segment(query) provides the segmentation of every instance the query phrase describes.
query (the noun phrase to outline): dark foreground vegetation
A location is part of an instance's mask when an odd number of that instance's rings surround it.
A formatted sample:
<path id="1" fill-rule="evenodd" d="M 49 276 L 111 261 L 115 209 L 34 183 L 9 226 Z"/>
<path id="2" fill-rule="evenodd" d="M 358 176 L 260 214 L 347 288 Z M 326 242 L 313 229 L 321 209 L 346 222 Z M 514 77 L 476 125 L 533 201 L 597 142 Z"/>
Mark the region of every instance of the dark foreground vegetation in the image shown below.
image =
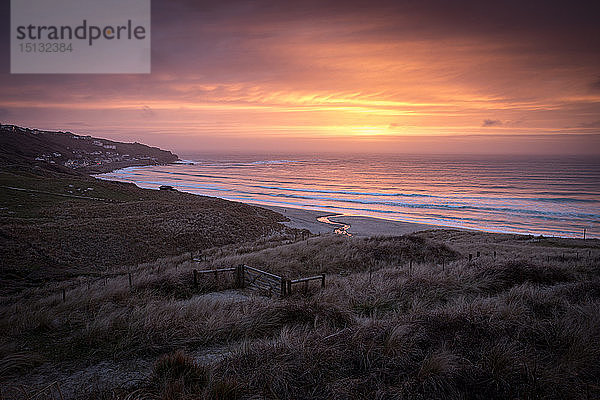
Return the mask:
<path id="1" fill-rule="evenodd" d="M 109 279 L 84 277 L 28 290 L 4 299 L 0 312 L 0 371 L 5 395 L 17 397 L 57 381 L 65 398 L 96 399 L 221 399 L 236 398 L 299 399 L 592 399 L 600 397 L 600 246 L 597 240 L 544 239 L 522 236 L 450 231 L 429 231 L 397 238 L 354 238 L 326 236 L 295 242 L 292 235 L 274 235 L 243 244 L 214 247 L 203 251 L 203 264 L 191 263 L 189 252 L 130 268 L 133 287 L 129 287 L 127 269 L 113 269 Z M 241 262 L 289 277 L 324 272 L 328 275 L 325 290 L 315 285 L 284 298 L 269 298 L 245 291 L 232 290 L 230 278 L 205 276 L 197 287 L 193 287 L 191 269 L 231 266 Z M 54 386 L 45 392 L 48 399 L 57 390 Z"/>
<path id="2" fill-rule="evenodd" d="M 162 191 L 141 189 L 132 184 L 104 181 L 83 175 L 70 175 L 46 171 L 29 172 L 0 170 L 0 274 L 1 293 L 11 292 L 27 286 L 36 286 L 48 280 L 58 280 L 85 274 L 99 274 L 112 267 L 130 265 L 184 252 L 255 239 L 284 228 L 279 222 L 286 219 L 280 215 L 265 209 L 215 198 L 200 196 L 174 191 Z"/>
<path id="3" fill-rule="evenodd" d="M 142 190 L 132 185 L 101 181 L 78 172 L 111 158 L 102 168 L 173 160 L 173 154 L 138 144 L 128 145 L 50 132 L 26 131 L 2 125 L 0 159 L 0 400 L 13 399 L 370 399 L 600 399 L 600 241 L 563 239 L 444 230 L 429 231 L 402 237 L 359 238 L 334 236 L 308 237 L 282 226 L 283 216 L 264 209 L 218 199 L 168 191 Z M 298 287 L 287 297 L 267 297 L 247 290 L 234 290 L 232 275 L 203 274 L 195 286 L 192 270 L 233 267 L 244 263 L 289 279 L 325 273 L 327 286 Z"/>

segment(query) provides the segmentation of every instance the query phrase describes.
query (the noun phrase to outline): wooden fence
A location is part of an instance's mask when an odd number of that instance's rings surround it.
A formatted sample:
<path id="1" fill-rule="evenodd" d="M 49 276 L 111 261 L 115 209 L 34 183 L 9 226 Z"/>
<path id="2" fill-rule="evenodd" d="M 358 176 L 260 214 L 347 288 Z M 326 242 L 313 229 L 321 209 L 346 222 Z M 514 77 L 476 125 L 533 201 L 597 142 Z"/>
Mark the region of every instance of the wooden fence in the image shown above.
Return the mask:
<path id="1" fill-rule="evenodd" d="M 237 288 L 246 288 L 254 290 L 258 290 L 266 294 L 271 295 L 278 294 L 282 296 L 291 294 L 293 285 L 304 284 L 304 289 L 308 289 L 309 282 L 319 280 L 322 288 L 325 288 L 325 274 L 291 280 L 256 268 L 245 265 L 240 265 L 236 267 L 206 270 L 193 270 L 193 277 L 194 285 L 198 285 L 200 276 L 208 274 L 213 275 L 217 280 L 220 273 L 225 273 L 232 272 L 234 277 L 234 286 Z"/>
<path id="2" fill-rule="evenodd" d="M 294 285 L 302 283 L 304 284 L 304 289 L 307 290 L 309 282 L 312 281 L 319 280 L 321 284 L 321 287 L 324 288 L 325 286 L 325 274 L 320 274 L 322 275 L 319 275 L 308 277 L 291 280 L 287 280 L 286 283 L 286 294 L 291 294 L 292 292 L 292 285 Z"/>

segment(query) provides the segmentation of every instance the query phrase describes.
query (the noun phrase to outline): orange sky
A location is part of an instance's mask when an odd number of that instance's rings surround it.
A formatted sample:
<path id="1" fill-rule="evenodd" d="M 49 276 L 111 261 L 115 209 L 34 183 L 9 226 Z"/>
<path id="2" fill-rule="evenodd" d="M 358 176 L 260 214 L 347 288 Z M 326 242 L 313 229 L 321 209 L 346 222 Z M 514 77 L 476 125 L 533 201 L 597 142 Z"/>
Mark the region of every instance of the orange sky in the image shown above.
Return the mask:
<path id="1" fill-rule="evenodd" d="M 152 75 L 9 75 L 8 60 L 2 60 L 0 83 L 0 121 L 42 128 L 67 130 L 119 140 L 138 141 L 182 152 L 205 151 L 346 151 L 538 153 L 600 153 L 600 35 L 593 3 L 504 2 L 499 6 L 470 1 L 320 2 L 207 2 L 154 0 L 152 28 Z M 2 27 L 3 38 L 8 39 L 8 28 Z M 6 39 L 0 49 L 9 54 Z M 8 19 L 6 4 L 0 11 Z"/>

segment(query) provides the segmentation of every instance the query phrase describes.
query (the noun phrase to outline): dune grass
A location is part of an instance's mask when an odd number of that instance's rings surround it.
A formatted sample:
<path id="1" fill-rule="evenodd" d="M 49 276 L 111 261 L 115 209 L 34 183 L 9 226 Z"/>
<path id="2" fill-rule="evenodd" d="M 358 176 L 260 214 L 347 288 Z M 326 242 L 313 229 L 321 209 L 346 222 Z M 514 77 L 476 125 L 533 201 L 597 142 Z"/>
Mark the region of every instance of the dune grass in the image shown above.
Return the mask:
<path id="1" fill-rule="evenodd" d="M 0 369 L 5 383 L 23 382 L 34 369 L 71 362 L 73 369 L 83 370 L 97 362 L 157 358 L 152 370 L 142 371 L 146 378 L 131 385 L 88 389 L 80 398 L 157 398 L 162 399 L 245 398 L 297 399 L 308 398 L 490 399 L 523 398 L 587 399 L 600 397 L 600 270 L 598 241 L 555 243 L 551 246 L 529 238 L 431 232 L 395 238 L 350 238 L 326 235 L 294 243 L 288 235 L 273 236 L 237 246 L 231 245 L 205 250 L 202 266 L 192 263 L 188 253 L 128 268 L 134 278 L 130 289 L 126 268 L 115 269 L 109 279 L 88 277 L 25 291 L 4 301 L 0 309 Z M 197 288 L 192 285 L 191 269 L 233 266 L 243 262 L 290 278 L 315 273 L 327 272 L 327 288 L 312 287 L 281 299 L 231 292 L 232 278 L 204 276 Z M 229 350 L 213 362 L 200 362 L 193 354 L 222 345 Z M 481 254 L 469 261 L 468 254 L 479 250 Z M 561 257 L 577 251 L 582 257 Z M 77 390 L 72 390 L 69 398 L 78 398 Z M 443 243 L 455 243 L 454 250 Z"/>

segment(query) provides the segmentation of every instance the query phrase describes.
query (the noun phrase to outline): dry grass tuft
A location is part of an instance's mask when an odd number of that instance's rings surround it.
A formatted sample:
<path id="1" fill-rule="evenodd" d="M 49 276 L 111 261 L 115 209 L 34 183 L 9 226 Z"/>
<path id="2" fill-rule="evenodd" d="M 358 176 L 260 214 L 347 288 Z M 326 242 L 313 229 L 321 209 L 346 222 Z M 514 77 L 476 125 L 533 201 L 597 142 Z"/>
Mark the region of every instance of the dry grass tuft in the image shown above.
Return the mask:
<path id="1" fill-rule="evenodd" d="M 161 356 L 155 363 L 153 369 L 151 378 L 152 386 L 160 399 L 169 400 L 190 399 L 207 385 L 209 379 L 207 369 L 194 361 L 190 356 L 179 350 L 179 351 Z"/>

